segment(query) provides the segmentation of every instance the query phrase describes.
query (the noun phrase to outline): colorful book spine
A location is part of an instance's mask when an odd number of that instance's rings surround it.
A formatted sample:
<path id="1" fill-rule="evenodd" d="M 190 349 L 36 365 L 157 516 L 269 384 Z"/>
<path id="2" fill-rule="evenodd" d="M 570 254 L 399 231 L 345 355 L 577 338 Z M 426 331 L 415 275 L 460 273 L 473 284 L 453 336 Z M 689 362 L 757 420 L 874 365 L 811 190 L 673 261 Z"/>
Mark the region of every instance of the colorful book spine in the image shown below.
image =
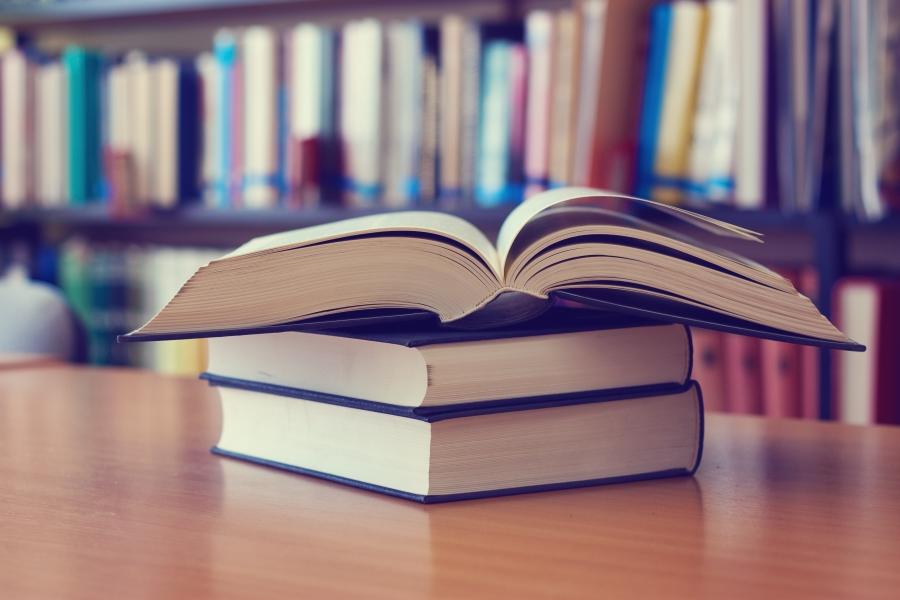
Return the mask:
<path id="1" fill-rule="evenodd" d="M 62 59 L 67 75 L 69 102 L 68 112 L 69 176 L 68 181 L 70 202 L 74 204 L 84 204 L 98 197 L 100 178 L 100 155 L 99 80 L 100 59 L 97 55 L 81 47 L 69 46 L 64 50 Z"/>
<path id="2" fill-rule="evenodd" d="M 653 166 L 654 178 L 650 196 L 654 199 L 670 203 L 678 202 L 682 198 L 688 166 L 690 140 L 693 127 L 693 110 L 695 105 L 698 80 L 707 30 L 707 9 L 705 5 L 691 0 L 681 0 L 672 4 L 671 29 L 663 90 L 662 104 Z"/>
<path id="3" fill-rule="evenodd" d="M 237 58 L 237 39 L 231 30 L 223 29 L 215 34 L 213 52 L 218 68 L 218 83 L 216 109 L 216 127 L 218 132 L 217 156 L 212 180 L 211 205 L 220 208 L 227 208 L 232 205 L 229 190 L 231 177 L 232 147 L 235 144 L 232 125 L 232 115 L 235 110 L 233 96 L 235 65 Z"/>
<path id="4" fill-rule="evenodd" d="M 243 205 L 248 208 L 270 208 L 276 205 L 278 200 L 278 143 L 276 127 L 278 122 L 278 42 L 275 32 L 265 27 L 250 27 L 242 34 L 243 96 L 243 152 L 242 195 Z"/>
<path id="5" fill-rule="evenodd" d="M 545 11 L 533 11 L 528 16 L 526 22 L 526 41 L 529 58 L 527 116 L 524 165 L 525 196 L 540 192 L 549 186 L 549 148 L 553 68 L 554 20 L 552 13 Z"/>
<path id="6" fill-rule="evenodd" d="M 661 114 L 669 48 L 669 38 L 671 29 L 672 7 L 670 3 L 662 3 L 655 6 L 651 12 L 650 44 L 647 62 L 638 137 L 636 194 L 641 197 L 649 198 L 653 185 L 653 168 L 656 154 Z"/>
<path id="7" fill-rule="evenodd" d="M 508 200 L 510 195 L 508 176 L 508 167 L 510 156 L 510 122 L 509 107 L 511 99 L 511 81 L 510 72 L 512 49 L 512 44 L 504 40 L 495 40 L 486 44 L 484 51 L 482 89 L 480 135 L 478 153 L 478 164 L 476 200 L 480 206 L 487 207 L 498 205 Z"/>
<path id="8" fill-rule="evenodd" d="M 29 122 L 31 117 L 33 94 L 30 78 L 31 66 L 27 57 L 21 49 L 10 49 L 2 58 L 2 122 L 0 122 L 0 133 L 2 140 L 3 171 L 2 176 L 2 199 L 5 208 L 13 209 L 23 206 L 29 198 L 32 165 L 29 154 L 30 144 Z"/>

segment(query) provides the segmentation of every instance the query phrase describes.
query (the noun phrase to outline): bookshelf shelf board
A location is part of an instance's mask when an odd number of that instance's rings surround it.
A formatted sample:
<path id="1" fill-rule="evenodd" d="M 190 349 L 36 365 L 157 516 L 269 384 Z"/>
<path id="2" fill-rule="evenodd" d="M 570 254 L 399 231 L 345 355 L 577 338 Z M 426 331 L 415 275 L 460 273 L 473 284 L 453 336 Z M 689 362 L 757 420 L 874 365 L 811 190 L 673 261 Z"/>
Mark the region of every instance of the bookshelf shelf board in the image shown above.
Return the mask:
<path id="1" fill-rule="evenodd" d="M 40 238 L 59 237 L 73 233 L 101 241 L 109 240 L 182 245 L 208 244 L 229 246 L 241 243 L 254 236 L 317 225 L 337 220 L 409 209 L 363 208 L 349 208 L 329 205 L 307 209 L 291 209 L 283 208 L 263 210 L 235 209 L 216 210 L 198 206 L 186 206 L 170 211 L 154 211 L 141 214 L 114 216 L 101 203 L 75 208 L 29 209 L 0 213 L 0 230 L 51 232 L 50 236 L 38 234 Z M 512 206 L 504 206 L 490 209 L 471 207 L 452 209 L 437 207 L 427 209 L 456 215 L 470 222 L 490 236 L 495 236 Z"/>
<path id="2" fill-rule="evenodd" d="M 77 2 L 61 0 L 21 0 L 0 6 L 0 16 L 5 22 L 16 25 L 35 25 L 65 21 L 70 19 L 89 20 L 115 19 L 151 15 L 160 15 L 188 13 L 244 8 L 262 5 L 270 6 L 298 4 L 307 0 L 265 0 L 258 2 L 251 0 L 145 0 L 139 3 L 132 0 L 82 0 Z"/>
<path id="3" fill-rule="evenodd" d="M 345 17 L 349 15 L 395 16 L 410 12 L 414 14 L 434 14 L 458 11 L 462 8 L 495 18 L 519 17 L 524 9 L 517 0 L 456 0 L 452 2 L 422 3 L 415 0 L 393 0 L 383 3 L 362 3 L 357 0 L 80 0 L 18 0 L 11 2 L 0 2 L 0 22 L 25 30 L 33 30 L 61 28 L 70 30 L 85 26 L 123 24 L 162 26 L 173 21 L 189 21 L 239 25 L 264 21 L 277 23 L 284 19 L 296 20 L 305 15 Z M 569 3 L 565 0 L 538 0 L 537 6 L 564 6 Z"/>

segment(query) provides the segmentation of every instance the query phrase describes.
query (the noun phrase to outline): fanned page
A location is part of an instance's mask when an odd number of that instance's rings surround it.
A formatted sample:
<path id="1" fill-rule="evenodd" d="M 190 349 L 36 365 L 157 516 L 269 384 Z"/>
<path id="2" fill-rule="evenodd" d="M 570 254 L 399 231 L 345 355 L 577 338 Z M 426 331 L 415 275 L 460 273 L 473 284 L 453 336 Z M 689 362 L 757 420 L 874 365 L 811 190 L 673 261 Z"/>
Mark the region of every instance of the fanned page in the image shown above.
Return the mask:
<path id="1" fill-rule="evenodd" d="M 387 311 L 405 316 L 432 313 L 448 326 L 475 329 L 505 325 L 533 318 L 544 311 L 553 297 L 568 294 L 593 301 L 595 307 L 610 310 L 636 309 L 664 320 L 710 324 L 765 336 L 775 332 L 797 337 L 797 341 L 843 347 L 854 345 L 817 310 L 814 304 L 776 273 L 740 256 L 697 241 L 690 234 L 704 232 L 752 243 L 761 241 L 757 233 L 682 209 L 615 193 L 583 188 L 563 188 L 537 194 L 512 211 L 500 230 L 496 249 L 477 228 L 457 217 L 443 213 L 411 211 L 372 215 L 258 238 L 199 269 L 157 315 L 132 335 L 136 338 L 199 337 L 214 334 L 233 334 L 274 326 L 328 323 L 364 313 Z M 688 236 L 640 219 L 627 210 L 606 209 L 610 202 L 644 206 L 646 213 L 660 212 L 681 222 Z M 691 321 L 684 315 L 702 310 L 702 317 Z M 654 311 L 649 305 L 670 307 Z"/>
<path id="2" fill-rule="evenodd" d="M 661 211 L 680 220 L 691 234 L 702 230 L 723 237 L 760 243 L 757 233 L 685 210 L 620 194 L 584 188 L 564 188 L 534 196 L 511 213 L 501 229 L 497 246 L 506 287 L 544 298 L 558 292 L 575 292 L 580 298 L 594 298 L 596 307 L 611 307 L 603 301 L 627 293 L 631 308 L 658 307 L 661 300 L 668 302 L 668 312 L 657 312 L 662 317 L 678 317 L 687 312 L 704 311 L 711 322 L 748 324 L 752 328 L 793 334 L 812 344 L 815 340 L 850 346 L 854 344 L 784 278 L 757 263 L 626 213 L 605 208 L 611 200 L 638 203 L 652 211 Z"/>
<path id="3" fill-rule="evenodd" d="M 761 242 L 760 233 L 677 207 L 615 192 L 581 187 L 564 187 L 544 192 L 531 197 L 514 209 L 505 220 L 498 235 L 497 244 L 497 252 L 500 264 L 505 268 L 510 251 L 519 234 L 526 225 L 541 213 L 549 209 L 575 203 L 588 203 L 613 199 L 637 204 L 676 218 L 694 226 L 722 236 L 757 242 Z"/>
<path id="4" fill-rule="evenodd" d="M 403 211 L 359 217 L 255 238 L 218 260 L 223 260 L 241 256 L 294 249 L 355 236 L 385 233 L 406 234 L 422 233 L 448 238 L 469 248 L 500 277 L 500 262 L 495 248 L 479 229 L 461 218 L 443 213 L 427 211 Z"/>
<path id="5" fill-rule="evenodd" d="M 341 319 L 345 315 L 386 311 L 406 315 L 428 311 L 447 322 L 461 319 L 493 300 L 501 288 L 499 259 L 493 246 L 477 228 L 456 216 L 433 212 L 398 212 L 357 218 L 254 239 L 226 256 L 201 267 L 150 321 L 133 333 L 132 337 L 199 337 L 205 334 L 226 334 L 313 320 Z M 525 318 L 520 307 L 517 316 Z"/>

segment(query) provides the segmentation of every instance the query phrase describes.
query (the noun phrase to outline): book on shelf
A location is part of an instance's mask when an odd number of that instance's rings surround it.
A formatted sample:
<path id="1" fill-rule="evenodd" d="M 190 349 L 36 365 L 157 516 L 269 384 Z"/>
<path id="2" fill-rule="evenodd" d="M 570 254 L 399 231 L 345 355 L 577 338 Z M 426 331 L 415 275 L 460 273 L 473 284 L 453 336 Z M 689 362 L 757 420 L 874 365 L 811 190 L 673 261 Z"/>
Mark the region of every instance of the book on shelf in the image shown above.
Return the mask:
<path id="1" fill-rule="evenodd" d="M 312 327 L 341 322 L 361 311 L 388 310 L 396 321 L 435 314 L 446 325 L 475 329 L 528 320 L 544 312 L 557 297 L 591 306 L 771 338 L 851 349 L 862 349 L 832 325 L 810 301 L 779 275 L 739 256 L 707 246 L 624 213 L 599 207 L 610 200 L 635 203 L 683 221 L 688 227 L 754 243 L 761 240 L 751 231 L 678 208 L 588 188 L 564 188 L 537 194 L 511 212 L 501 228 L 496 246 L 468 222 L 448 214 L 411 211 L 357 218 L 256 239 L 198 270 L 154 318 L 131 334 L 131 338 L 189 337 L 305 322 Z M 242 292 L 250 284 L 255 291 L 251 297 Z"/>
<path id="2" fill-rule="evenodd" d="M 900 424 L 900 375 L 897 368 L 897 358 L 900 353 L 900 321 L 897 310 L 900 300 L 900 282 L 896 278 L 853 276 L 840 279 L 833 290 L 833 303 L 836 320 L 844 329 L 868 345 L 870 351 L 858 356 L 844 356 L 840 353 L 835 353 L 834 385 L 835 389 L 833 411 L 837 419 L 851 424 Z"/>
<path id="3" fill-rule="evenodd" d="M 692 378 L 696 380 L 703 390 L 705 410 L 719 412 L 727 412 L 729 408 L 728 395 L 725 381 L 724 364 L 724 334 L 718 331 L 698 328 L 691 331 L 693 361 Z"/>

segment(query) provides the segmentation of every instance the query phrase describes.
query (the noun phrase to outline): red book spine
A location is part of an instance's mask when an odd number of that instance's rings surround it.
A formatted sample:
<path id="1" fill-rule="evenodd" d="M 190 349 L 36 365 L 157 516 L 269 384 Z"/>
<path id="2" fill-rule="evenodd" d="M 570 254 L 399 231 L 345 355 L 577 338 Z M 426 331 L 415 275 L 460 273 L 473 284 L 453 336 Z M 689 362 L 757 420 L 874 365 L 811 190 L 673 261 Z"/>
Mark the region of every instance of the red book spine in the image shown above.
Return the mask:
<path id="1" fill-rule="evenodd" d="M 764 414 L 771 417 L 800 417 L 802 412 L 801 405 L 801 349 L 797 345 L 769 340 L 762 340 L 760 344 L 760 361 L 762 381 L 762 406 Z"/>
<path id="2" fill-rule="evenodd" d="M 802 412 L 802 364 L 801 349 L 798 345 L 770 340 L 760 340 L 760 364 L 763 414 L 772 417 L 800 417 Z M 780 274 L 797 287 L 799 278 L 796 272 L 778 269 Z"/>
<path id="3" fill-rule="evenodd" d="M 693 370 L 692 377 L 699 382 L 702 390 L 705 410 L 723 412 L 728 411 L 727 396 L 725 386 L 723 352 L 723 333 L 711 330 L 692 328 L 691 333 L 693 349 Z"/>
<path id="4" fill-rule="evenodd" d="M 804 419 L 818 419 L 820 415 L 819 406 L 820 397 L 819 374 L 821 349 L 811 346 L 802 346 L 800 350 L 801 358 L 801 414 Z M 819 290 L 817 273 L 814 269 L 809 268 L 801 271 L 799 275 L 799 289 L 804 295 L 814 299 L 818 297 Z"/>
<path id="5" fill-rule="evenodd" d="M 232 138 L 230 164 L 231 179 L 229 183 L 229 194 L 233 207 L 243 207 L 243 162 L 244 140 L 243 119 L 244 105 L 243 66 L 240 54 L 234 64 L 231 95 L 232 99 L 232 112 L 230 116 L 231 122 Z"/>
<path id="6" fill-rule="evenodd" d="M 730 411 L 735 413 L 748 414 L 762 414 L 761 397 L 760 354 L 760 339 L 730 334 L 724 334 L 725 380 Z"/>

